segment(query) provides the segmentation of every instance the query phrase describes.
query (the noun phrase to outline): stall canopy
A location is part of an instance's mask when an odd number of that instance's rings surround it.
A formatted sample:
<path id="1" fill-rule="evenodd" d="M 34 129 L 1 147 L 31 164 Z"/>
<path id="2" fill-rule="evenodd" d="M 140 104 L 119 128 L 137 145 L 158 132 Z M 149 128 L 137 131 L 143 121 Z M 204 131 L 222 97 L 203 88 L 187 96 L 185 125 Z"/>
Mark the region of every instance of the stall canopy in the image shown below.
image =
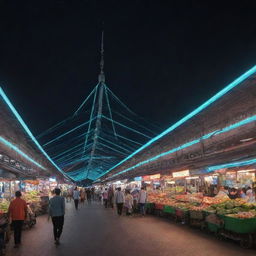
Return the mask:
<path id="1" fill-rule="evenodd" d="M 101 180 L 105 180 L 120 179 L 157 173 L 169 173 L 175 171 L 186 169 L 206 169 L 206 171 L 212 171 L 208 167 L 213 166 L 224 167 L 231 164 L 238 165 L 247 161 L 251 164 L 256 163 L 256 66 L 255 66 L 227 86 L 203 104 L 160 134 L 145 144 L 120 162 L 109 169 L 101 176 Z"/>
<path id="2" fill-rule="evenodd" d="M 28 177 L 32 178 L 41 177 L 47 177 L 52 175 L 57 176 L 61 176 L 65 175 L 60 168 L 56 166 L 52 160 L 42 148 L 18 113 L 1 87 L 0 88 L 0 177 L 12 178 L 17 177 Z"/>

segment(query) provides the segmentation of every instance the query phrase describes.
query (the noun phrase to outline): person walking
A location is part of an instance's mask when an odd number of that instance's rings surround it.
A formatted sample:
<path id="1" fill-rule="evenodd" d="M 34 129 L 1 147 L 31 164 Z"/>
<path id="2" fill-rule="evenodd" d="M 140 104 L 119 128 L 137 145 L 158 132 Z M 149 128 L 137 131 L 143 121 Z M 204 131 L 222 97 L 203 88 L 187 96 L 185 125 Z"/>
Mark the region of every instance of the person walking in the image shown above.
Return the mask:
<path id="1" fill-rule="evenodd" d="M 49 206 L 49 217 L 52 217 L 53 229 L 55 244 L 59 244 L 59 240 L 62 233 L 64 223 L 65 207 L 65 201 L 64 197 L 60 196 L 61 191 L 59 188 L 55 188 L 54 192 L 55 194 L 55 196 L 54 197 L 50 199 Z"/>
<path id="2" fill-rule="evenodd" d="M 138 212 L 138 203 L 139 195 L 139 191 L 136 187 L 135 190 L 131 193 L 133 197 L 133 213 L 137 214 Z"/>
<path id="3" fill-rule="evenodd" d="M 83 189 L 81 189 L 80 194 L 80 200 L 82 205 L 84 205 L 85 200 L 86 196 L 85 190 Z"/>
<path id="4" fill-rule="evenodd" d="M 113 200 L 114 198 L 114 193 L 113 188 L 111 185 L 108 190 L 108 201 L 109 205 L 113 210 L 114 206 Z"/>
<path id="5" fill-rule="evenodd" d="M 75 205 L 75 209 L 78 210 L 78 205 L 79 201 L 80 193 L 77 187 L 76 186 L 73 192 L 73 197 Z"/>
<path id="6" fill-rule="evenodd" d="M 117 190 L 115 197 L 115 201 L 117 206 L 117 212 L 120 217 L 122 214 L 123 206 L 125 199 L 123 191 L 122 193 L 120 186 Z"/>
<path id="7" fill-rule="evenodd" d="M 103 193 L 103 200 L 105 208 L 107 208 L 108 204 L 108 190 L 106 187 L 105 190 Z"/>
<path id="8" fill-rule="evenodd" d="M 92 193 L 91 195 L 91 190 L 88 188 L 86 191 L 88 204 L 91 204 L 91 197 Z"/>
<path id="9" fill-rule="evenodd" d="M 8 210 L 8 214 L 9 218 L 11 218 L 14 231 L 14 240 L 15 246 L 13 247 L 17 248 L 20 246 L 21 242 L 22 231 L 22 227 L 27 215 L 27 205 L 25 200 L 21 199 L 22 194 L 21 193 L 20 191 L 16 191 L 15 195 L 16 199 L 15 199 L 11 202 Z"/>
<path id="10" fill-rule="evenodd" d="M 145 216 L 145 205 L 147 198 L 147 193 L 144 188 L 145 187 L 142 187 L 139 193 L 139 198 L 138 203 L 139 201 L 140 212 L 142 216 Z"/>
<path id="11" fill-rule="evenodd" d="M 68 188 L 67 201 L 67 202 L 71 202 L 72 201 L 71 198 L 72 200 L 72 195 L 73 193 L 71 187 L 69 190 Z"/>
<path id="12" fill-rule="evenodd" d="M 133 197 L 128 189 L 126 192 L 125 198 L 125 202 L 124 204 L 126 211 L 126 215 L 129 216 L 132 214 L 133 202 Z"/>

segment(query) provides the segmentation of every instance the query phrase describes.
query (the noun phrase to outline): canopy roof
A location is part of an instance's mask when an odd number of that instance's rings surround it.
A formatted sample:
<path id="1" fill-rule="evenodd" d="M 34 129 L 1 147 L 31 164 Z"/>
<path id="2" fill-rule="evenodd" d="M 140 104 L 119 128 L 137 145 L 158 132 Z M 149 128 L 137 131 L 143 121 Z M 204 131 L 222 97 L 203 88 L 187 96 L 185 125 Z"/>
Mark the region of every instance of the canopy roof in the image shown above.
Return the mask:
<path id="1" fill-rule="evenodd" d="M 185 169 L 204 169 L 210 166 L 227 163 L 238 162 L 256 158 L 256 131 L 255 127 L 256 123 L 256 66 L 255 66 L 211 98 L 192 112 L 141 147 L 116 165 L 109 169 L 101 179 L 102 180 L 121 179 L 149 174 L 160 173 L 171 173 L 169 172 Z"/>

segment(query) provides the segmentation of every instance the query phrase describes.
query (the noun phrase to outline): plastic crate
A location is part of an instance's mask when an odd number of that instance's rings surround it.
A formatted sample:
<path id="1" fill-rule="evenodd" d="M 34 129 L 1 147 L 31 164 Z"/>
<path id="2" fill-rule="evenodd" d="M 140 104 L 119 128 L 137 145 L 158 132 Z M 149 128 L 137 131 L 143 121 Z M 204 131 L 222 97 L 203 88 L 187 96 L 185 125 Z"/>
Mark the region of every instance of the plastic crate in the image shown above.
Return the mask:
<path id="1" fill-rule="evenodd" d="M 187 216 L 188 214 L 188 210 L 185 210 L 177 208 L 175 211 L 175 213 L 177 217 L 182 217 L 180 218 Z"/>
<path id="2" fill-rule="evenodd" d="M 165 205 L 163 209 L 163 212 L 173 214 L 175 214 L 175 208 L 170 206 Z"/>
<path id="3" fill-rule="evenodd" d="M 163 210 L 164 209 L 164 205 L 162 204 L 155 204 L 155 209 L 158 210 Z"/>
<path id="4" fill-rule="evenodd" d="M 150 209 L 154 208 L 154 203 L 146 203 L 145 206 L 146 209 Z"/>
<path id="5" fill-rule="evenodd" d="M 207 227 L 210 232 L 217 233 L 220 228 L 220 226 L 216 224 L 208 222 L 205 223 L 207 223 Z"/>
<path id="6" fill-rule="evenodd" d="M 255 233 L 256 231 L 256 218 L 241 219 L 228 216 L 224 216 L 224 229 L 230 231 L 237 233 L 244 234 L 251 233 Z"/>

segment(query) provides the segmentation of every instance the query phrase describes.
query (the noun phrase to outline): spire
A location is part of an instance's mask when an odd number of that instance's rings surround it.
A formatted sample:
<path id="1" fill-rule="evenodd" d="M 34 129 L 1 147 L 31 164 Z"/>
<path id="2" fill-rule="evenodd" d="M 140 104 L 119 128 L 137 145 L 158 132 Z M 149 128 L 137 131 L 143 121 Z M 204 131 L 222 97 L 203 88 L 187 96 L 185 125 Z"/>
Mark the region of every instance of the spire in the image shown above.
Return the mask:
<path id="1" fill-rule="evenodd" d="M 100 73 L 98 79 L 99 79 L 99 83 L 105 83 L 104 67 L 104 31 L 102 31 L 101 46 L 101 54 L 100 69 Z"/>

